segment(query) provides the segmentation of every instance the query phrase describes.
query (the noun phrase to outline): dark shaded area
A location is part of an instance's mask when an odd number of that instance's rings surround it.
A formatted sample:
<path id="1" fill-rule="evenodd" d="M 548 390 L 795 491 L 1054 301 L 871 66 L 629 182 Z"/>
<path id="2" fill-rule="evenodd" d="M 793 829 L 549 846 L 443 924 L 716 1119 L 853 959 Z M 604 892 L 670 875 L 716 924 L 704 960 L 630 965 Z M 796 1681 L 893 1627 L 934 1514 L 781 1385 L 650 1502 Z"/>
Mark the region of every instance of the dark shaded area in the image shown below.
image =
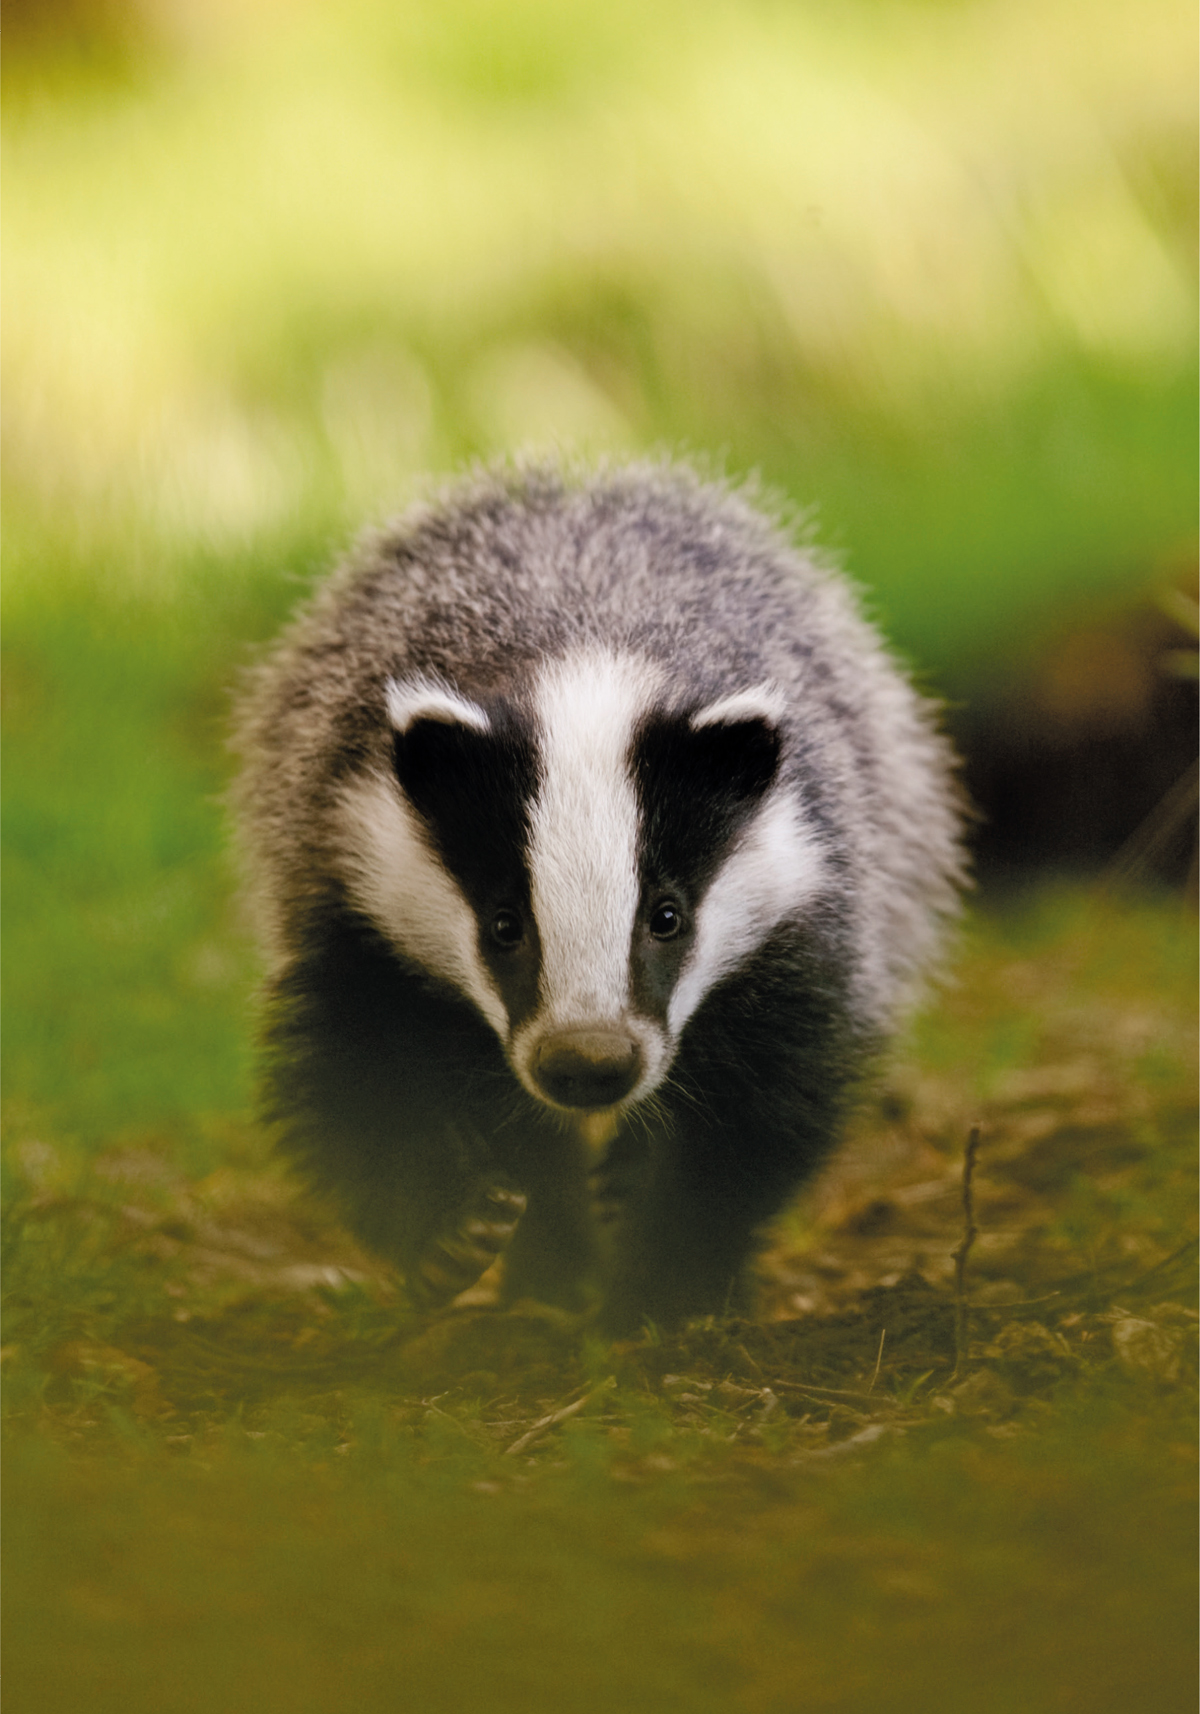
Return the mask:
<path id="1" fill-rule="evenodd" d="M 1148 602 L 1096 618 L 1063 621 L 946 716 L 964 760 L 964 783 L 979 816 L 972 841 L 980 883 L 1003 886 L 1040 867 L 1090 874 L 1110 866 L 1120 878 L 1176 886 L 1195 885 L 1197 708 L 1195 639 L 1180 621 Z"/>

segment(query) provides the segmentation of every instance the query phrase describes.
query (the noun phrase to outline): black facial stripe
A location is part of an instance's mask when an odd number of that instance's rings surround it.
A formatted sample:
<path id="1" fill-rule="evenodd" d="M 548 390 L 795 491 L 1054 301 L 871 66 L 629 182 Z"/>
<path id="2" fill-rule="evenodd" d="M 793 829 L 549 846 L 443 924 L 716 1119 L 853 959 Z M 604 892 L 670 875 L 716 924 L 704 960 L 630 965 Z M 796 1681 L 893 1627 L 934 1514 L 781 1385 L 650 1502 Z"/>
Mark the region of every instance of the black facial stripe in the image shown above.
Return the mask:
<path id="1" fill-rule="evenodd" d="M 691 729 L 686 717 L 654 716 L 643 726 L 634 744 L 633 771 L 641 807 L 643 885 L 669 895 L 675 887 L 684 891 L 684 905 L 698 902 L 722 854 L 748 819 L 775 775 L 780 751 L 779 733 L 766 721 L 757 719 Z M 651 909 L 658 900 L 647 896 L 646 905 Z"/>
<path id="2" fill-rule="evenodd" d="M 406 794 L 430 828 L 445 864 L 473 896 L 491 896 L 499 882 L 502 888 L 520 885 L 526 894 L 527 805 L 535 786 L 536 772 L 532 744 L 513 724 L 483 733 L 462 724 L 419 718 L 405 732 L 394 735 L 393 753 L 396 775 Z"/>
<path id="3" fill-rule="evenodd" d="M 637 734 L 632 757 L 632 770 L 640 802 L 642 896 L 631 949 L 632 992 L 635 1006 L 641 1013 L 665 1019 L 671 996 L 692 943 L 695 912 L 725 852 L 747 821 L 775 775 L 781 747 L 777 731 L 765 720 L 753 719 L 692 729 L 686 717 L 654 716 Z M 665 940 L 652 931 L 657 908 L 668 901 L 680 914 L 679 931 Z"/>
<path id="4" fill-rule="evenodd" d="M 536 757 L 531 737 L 504 710 L 489 710 L 491 729 L 484 733 L 462 724 L 419 718 L 393 741 L 394 768 L 401 787 L 425 823 L 440 858 L 461 887 L 479 922 L 479 947 L 514 1025 L 536 1008 L 540 950 L 531 907 L 528 862 L 528 806 L 538 783 Z M 499 911 L 518 913 L 526 928 L 520 944 L 502 944 L 490 930 Z"/>

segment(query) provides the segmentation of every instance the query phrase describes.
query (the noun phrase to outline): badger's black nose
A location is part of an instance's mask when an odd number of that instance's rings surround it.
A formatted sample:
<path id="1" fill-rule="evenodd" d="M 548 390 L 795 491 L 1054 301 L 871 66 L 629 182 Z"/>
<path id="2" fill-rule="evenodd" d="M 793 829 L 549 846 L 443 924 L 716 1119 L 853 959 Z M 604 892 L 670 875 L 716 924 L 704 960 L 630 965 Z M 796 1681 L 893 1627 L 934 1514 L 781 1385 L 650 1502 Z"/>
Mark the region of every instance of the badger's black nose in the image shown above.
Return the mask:
<path id="1" fill-rule="evenodd" d="M 559 1105 L 584 1109 L 602 1109 L 618 1103 L 634 1088 L 642 1072 L 642 1058 L 637 1042 L 622 1030 L 580 1029 L 557 1033 L 542 1040 L 533 1061 L 534 1078 L 546 1097 Z"/>

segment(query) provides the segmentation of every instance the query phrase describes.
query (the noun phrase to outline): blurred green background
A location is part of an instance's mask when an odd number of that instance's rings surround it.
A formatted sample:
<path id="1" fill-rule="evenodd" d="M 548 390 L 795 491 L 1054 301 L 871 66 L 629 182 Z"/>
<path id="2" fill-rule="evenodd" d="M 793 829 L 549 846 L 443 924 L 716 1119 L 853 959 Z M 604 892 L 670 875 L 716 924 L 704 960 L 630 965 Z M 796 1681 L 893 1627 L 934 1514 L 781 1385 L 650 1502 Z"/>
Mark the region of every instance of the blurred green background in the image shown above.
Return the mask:
<path id="1" fill-rule="evenodd" d="M 1184 695 L 1155 664 L 1179 637 L 1138 602 L 1177 583 L 1195 557 L 1194 19 L 1176 0 L 920 0 L 659 0 L 655 5 L 549 0 L 11 0 L 5 5 L 7 1086 L 16 1111 L 85 1141 L 163 1127 L 202 1164 L 220 1151 L 224 1115 L 243 1109 L 250 956 L 235 910 L 220 813 L 227 697 L 240 665 L 349 536 L 467 458 L 559 444 L 599 455 L 682 448 L 736 474 L 758 470 L 843 560 L 922 679 L 948 697 L 985 795 L 997 741 L 1062 729 L 1065 746 L 1116 741 L 1145 801 L 1099 818 L 1098 849 L 1118 842 L 1179 773 L 1178 738 L 1155 724 L 1162 699 Z"/>

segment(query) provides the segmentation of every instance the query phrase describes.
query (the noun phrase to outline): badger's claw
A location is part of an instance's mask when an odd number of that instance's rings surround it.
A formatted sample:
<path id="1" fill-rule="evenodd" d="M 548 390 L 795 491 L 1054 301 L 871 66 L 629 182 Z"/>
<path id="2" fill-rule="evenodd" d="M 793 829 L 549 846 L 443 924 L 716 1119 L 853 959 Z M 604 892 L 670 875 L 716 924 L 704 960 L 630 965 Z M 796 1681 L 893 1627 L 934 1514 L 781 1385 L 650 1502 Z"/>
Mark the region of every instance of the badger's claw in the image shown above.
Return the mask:
<path id="1" fill-rule="evenodd" d="M 430 1241 L 408 1281 L 410 1293 L 421 1307 L 434 1308 L 443 1305 L 474 1284 L 506 1248 L 528 1203 L 525 1195 L 498 1183 L 483 1184 L 474 1197 L 467 1203 L 455 1225 Z"/>

